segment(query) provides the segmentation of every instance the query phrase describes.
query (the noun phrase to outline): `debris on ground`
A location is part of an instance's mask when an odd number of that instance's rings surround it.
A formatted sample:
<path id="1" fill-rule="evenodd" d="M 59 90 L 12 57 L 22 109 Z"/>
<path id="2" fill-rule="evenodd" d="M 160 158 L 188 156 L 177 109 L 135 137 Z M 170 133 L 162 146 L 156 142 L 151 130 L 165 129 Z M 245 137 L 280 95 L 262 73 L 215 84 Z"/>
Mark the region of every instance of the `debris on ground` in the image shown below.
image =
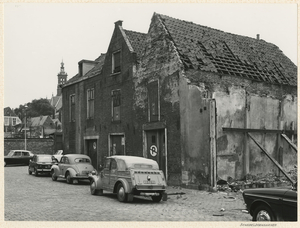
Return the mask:
<path id="1" fill-rule="evenodd" d="M 283 186 L 288 186 L 291 184 L 289 180 L 284 176 L 283 175 L 279 176 L 277 176 L 273 173 L 269 173 L 265 175 L 261 173 L 255 175 L 249 174 L 246 175 L 243 180 L 234 180 L 233 178 L 229 177 L 228 176 L 227 181 L 222 179 L 217 180 L 217 185 L 216 190 L 218 191 L 229 192 L 234 192 L 238 193 L 243 191 L 243 189 L 248 188 L 259 188 Z M 296 183 L 297 179 L 297 166 L 295 165 L 293 169 L 292 169 L 287 172 Z"/>

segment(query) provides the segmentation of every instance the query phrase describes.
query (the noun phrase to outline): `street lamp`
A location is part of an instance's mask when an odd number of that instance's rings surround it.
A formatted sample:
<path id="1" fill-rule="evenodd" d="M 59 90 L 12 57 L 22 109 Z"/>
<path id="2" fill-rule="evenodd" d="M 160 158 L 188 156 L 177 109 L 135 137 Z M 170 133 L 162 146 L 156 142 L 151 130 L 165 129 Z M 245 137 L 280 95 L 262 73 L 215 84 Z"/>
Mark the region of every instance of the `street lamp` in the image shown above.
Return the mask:
<path id="1" fill-rule="evenodd" d="M 27 119 L 27 113 L 26 112 L 27 106 L 25 106 L 25 150 L 27 150 L 27 138 L 26 140 L 27 136 L 26 138 L 27 134 L 26 131 L 27 125 L 26 127 Z"/>

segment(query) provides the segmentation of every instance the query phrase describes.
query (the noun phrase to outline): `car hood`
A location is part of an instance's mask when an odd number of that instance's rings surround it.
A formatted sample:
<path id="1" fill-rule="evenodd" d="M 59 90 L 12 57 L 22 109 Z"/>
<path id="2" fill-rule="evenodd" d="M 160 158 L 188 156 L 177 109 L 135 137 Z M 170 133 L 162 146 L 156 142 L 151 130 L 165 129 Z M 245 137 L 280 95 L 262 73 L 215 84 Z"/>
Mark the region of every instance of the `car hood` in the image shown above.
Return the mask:
<path id="1" fill-rule="evenodd" d="M 245 189 L 244 192 L 245 195 L 250 194 L 269 195 L 281 195 L 285 193 L 287 191 L 292 189 L 290 188 L 284 187 L 286 188 L 280 187 L 282 188 L 265 188 L 249 189 Z"/>

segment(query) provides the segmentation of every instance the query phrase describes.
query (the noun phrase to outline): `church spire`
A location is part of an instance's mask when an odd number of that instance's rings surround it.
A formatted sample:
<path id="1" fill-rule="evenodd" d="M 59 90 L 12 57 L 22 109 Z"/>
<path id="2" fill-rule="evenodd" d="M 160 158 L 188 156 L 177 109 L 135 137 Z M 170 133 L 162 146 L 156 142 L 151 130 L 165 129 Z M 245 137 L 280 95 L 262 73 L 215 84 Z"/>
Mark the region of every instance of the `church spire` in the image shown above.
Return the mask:
<path id="1" fill-rule="evenodd" d="M 62 86 L 66 83 L 67 79 L 67 73 L 65 72 L 63 60 L 62 60 L 61 64 L 60 71 L 57 76 L 58 76 L 57 94 L 57 96 L 61 96 L 61 90 Z"/>

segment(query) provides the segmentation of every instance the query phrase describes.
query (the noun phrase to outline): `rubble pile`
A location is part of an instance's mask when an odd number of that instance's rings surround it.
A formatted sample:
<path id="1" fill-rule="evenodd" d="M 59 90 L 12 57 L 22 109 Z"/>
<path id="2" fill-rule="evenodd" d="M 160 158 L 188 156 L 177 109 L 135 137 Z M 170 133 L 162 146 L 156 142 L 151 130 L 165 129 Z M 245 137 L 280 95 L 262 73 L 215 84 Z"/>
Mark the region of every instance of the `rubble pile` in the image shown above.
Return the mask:
<path id="1" fill-rule="evenodd" d="M 248 174 L 245 176 L 244 180 L 234 180 L 233 178 L 229 177 L 227 181 L 221 179 L 217 181 L 217 190 L 220 191 L 232 191 L 236 192 L 240 190 L 242 190 L 246 188 L 267 188 L 272 187 L 287 186 L 291 185 L 290 181 L 283 175 L 277 176 L 273 173 L 269 173 L 265 175 L 261 173 L 256 175 Z M 297 179 L 297 166 L 293 166 L 295 168 L 287 172 L 290 176 L 296 183 Z"/>

